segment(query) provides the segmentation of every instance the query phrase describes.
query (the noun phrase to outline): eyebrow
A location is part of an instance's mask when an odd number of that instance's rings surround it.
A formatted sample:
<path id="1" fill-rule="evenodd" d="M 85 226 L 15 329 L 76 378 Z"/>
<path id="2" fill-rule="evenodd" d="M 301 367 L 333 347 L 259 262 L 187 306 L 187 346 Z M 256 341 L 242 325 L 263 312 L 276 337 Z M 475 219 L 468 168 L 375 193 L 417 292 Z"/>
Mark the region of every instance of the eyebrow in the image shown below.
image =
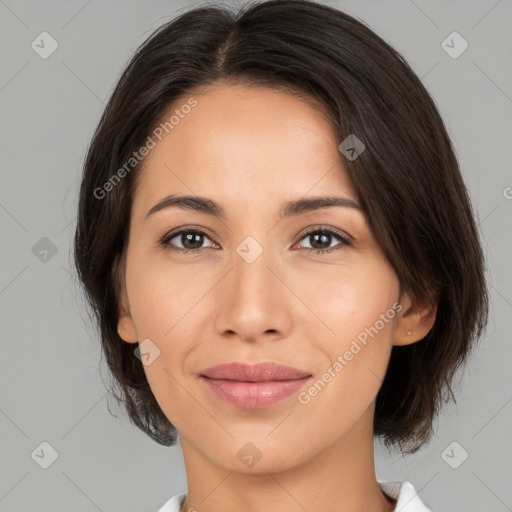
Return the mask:
<path id="1" fill-rule="evenodd" d="M 157 212 L 172 207 L 177 207 L 184 210 L 190 210 L 211 215 L 219 218 L 226 219 L 227 215 L 224 209 L 216 202 L 208 198 L 197 196 L 188 196 L 168 195 L 152 207 L 146 215 L 146 219 Z M 351 208 L 361 212 L 363 211 L 359 203 L 351 199 L 333 196 L 302 198 L 301 199 L 287 202 L 280 208 L 279 215 L 280 220 L 284 218 L 298 215 L 324 208 L 337 207 Z"/>

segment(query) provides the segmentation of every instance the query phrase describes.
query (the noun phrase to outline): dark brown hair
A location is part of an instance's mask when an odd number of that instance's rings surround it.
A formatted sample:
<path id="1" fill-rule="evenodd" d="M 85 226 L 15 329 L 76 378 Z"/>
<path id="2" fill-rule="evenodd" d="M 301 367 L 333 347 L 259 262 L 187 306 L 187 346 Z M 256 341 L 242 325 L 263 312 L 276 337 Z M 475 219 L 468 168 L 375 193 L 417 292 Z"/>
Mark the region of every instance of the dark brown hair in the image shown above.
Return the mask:
<path id="1" fill-rule="evenodd" d="M 424 339 L 407 346 L 394 346 L 385 379 L 377 397 L 374 431 L 388 446 L 396 445 L 404 451 L 413 452 L 429 440 L 440 405 L 453 395 L 450 385 L 486 326 L 488 310 L 488 293 L 484 277 L 484 260 L 471 205 L 449 136 L 432 98 L 403 57 L 362 22 L 336 9 L 308 0 L 272 0 L 248 3 L 236 12 L 222 4 L 195 8 L 158 28 L 140 47 L 125 69 L 102 115 L 86 156 L 80 192 L 74 254 L 78 275 L 101 335 L 102 349 L 120 395 L 115 397 L 124 404 L 132 422 L 161 445 L 174 445 L 177 431 L 162 411 L 149 386 L 140 360 L 134 354 L 134 346 L 121 340 L 117 331 L 121 269 L 128 238 L 132 196 L 140 163 L 100 199 L 97 192 L 143 144 L 171 103 L 199 86 L 216 83 L 265 85 L 301 95 L 321 105 L 333 123 L 340 142 L 352 133 L 365 143 L 366 149 L 355 161 L 340 155 L 357 190 L 361 204 L 375 236 L 395 270 L 402 288 L 416 301 L 432 301 L 430 290 L 439 292 L 436 323 Z"/>

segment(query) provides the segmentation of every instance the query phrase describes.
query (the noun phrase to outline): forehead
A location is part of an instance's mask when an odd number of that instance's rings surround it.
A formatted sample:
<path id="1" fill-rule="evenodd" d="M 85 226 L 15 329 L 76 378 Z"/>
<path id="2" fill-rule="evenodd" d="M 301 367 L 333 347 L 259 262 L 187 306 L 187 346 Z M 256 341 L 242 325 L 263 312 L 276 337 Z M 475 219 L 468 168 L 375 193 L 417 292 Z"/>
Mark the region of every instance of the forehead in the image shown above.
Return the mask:
<path id="1" fill-rule="evenodd" d="M 195 89 L 174 102 L 161 118 L 161 140 L 152 135 L 156 143 L 147 156 L 141 171 L 134 200 L 134 209 L 143 214 L 158 199 L 170 192 L 215 197 L 228 206 L 249 208 L 264 204 L 269 207 L 269 197 L 278 197 L 284 200 L 306 195 L 337 192 L 355 200 L 357 195 L 342 162 L 335 128 L 322 111 L 297 96 L 263 86 L 215 85 Z"/>

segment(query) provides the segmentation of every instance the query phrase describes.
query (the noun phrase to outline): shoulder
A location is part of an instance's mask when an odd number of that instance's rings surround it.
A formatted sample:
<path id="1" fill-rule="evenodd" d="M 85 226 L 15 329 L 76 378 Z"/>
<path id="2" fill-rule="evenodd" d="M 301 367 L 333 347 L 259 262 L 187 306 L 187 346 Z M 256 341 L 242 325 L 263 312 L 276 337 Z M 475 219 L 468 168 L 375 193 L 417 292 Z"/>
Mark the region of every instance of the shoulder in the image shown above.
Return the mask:
<path id="1" fill-rule="evenodd" d="M 379 481 L 379 484 L 383 492 L 392 498 L 397 499 L 395 511 L 406 512 L 432 512 L 420 499 L 413 485 L 409 481 L 399 482 L 389 482 Z"/>

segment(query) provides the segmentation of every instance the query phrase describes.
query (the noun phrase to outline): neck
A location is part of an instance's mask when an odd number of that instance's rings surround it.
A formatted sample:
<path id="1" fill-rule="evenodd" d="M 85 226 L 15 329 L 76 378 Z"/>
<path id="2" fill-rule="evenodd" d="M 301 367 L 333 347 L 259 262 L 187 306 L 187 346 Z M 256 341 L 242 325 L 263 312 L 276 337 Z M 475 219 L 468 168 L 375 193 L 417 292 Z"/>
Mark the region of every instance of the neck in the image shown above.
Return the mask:
<path id="1" fill-rule="evenodd" d="M 380 489 L 375 474 L 372 425 L 373 411 L 369 410 L 365 417 L 348 433 L 311 458 L 289 468 L 278 467 L 274 470 L 244 473 L 225 467 L 221 467 L 198 451 L 186 438 L 180 437 L 187 475 L 188 491 L 187 498 L 182 508 L 182 512 L 207 510 L 213 512 L 261 512 L 301 511 L 318 512 L 328 510 L 350 512 L 391 512 L 396 502 L 387 499 Z"/>

